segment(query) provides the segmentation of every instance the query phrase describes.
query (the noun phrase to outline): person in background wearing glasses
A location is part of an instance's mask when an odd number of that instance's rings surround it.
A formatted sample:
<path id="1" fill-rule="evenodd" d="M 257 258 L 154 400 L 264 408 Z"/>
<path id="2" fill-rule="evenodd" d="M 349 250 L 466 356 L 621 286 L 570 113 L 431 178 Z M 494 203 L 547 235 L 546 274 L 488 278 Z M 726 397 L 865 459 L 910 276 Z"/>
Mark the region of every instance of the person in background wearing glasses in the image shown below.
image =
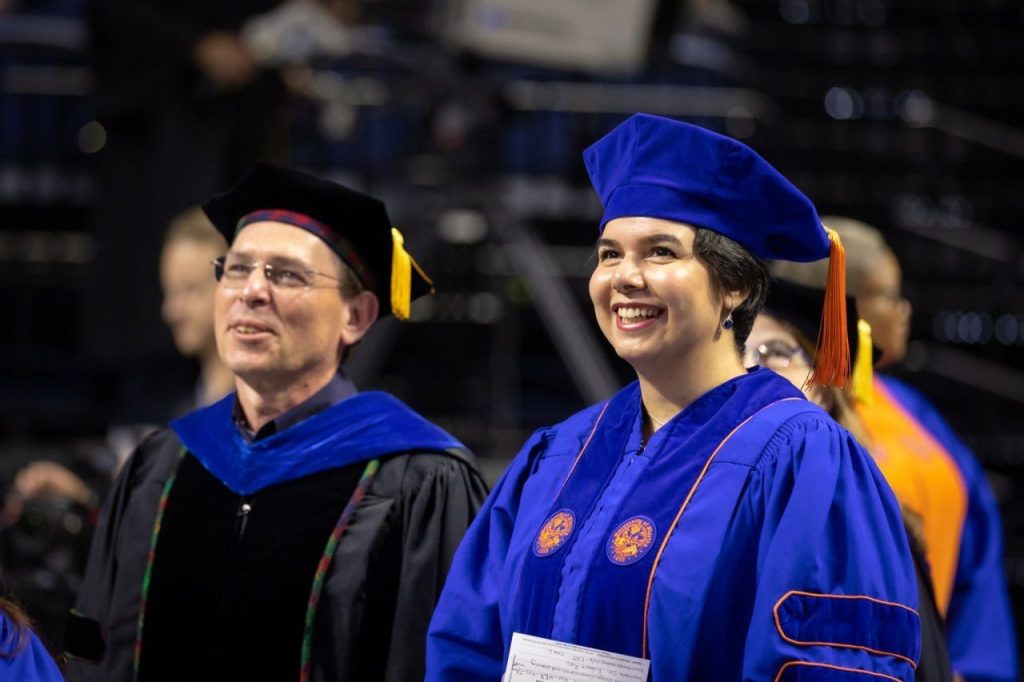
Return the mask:
<path id="1" fill-rule="evenodd" d="M 810 200 L 754 151 L 736 140 L 679 121 L 637 113 L 583 152 L 587 170 L 604 208 L 589 291 L 599 326 L 615 352 L 635 369 L 637 380 L 609 398 L 533 435 L 508 468 L 462 542 L 431 623 L 427 653 L 428 682 L 498 680 L 504 671 L 511 682 L 545 677 L 533 651 L 557 651 L 584 666 L 627 666 L 653 682 L 692 680 L 913 680 L 920 645 L 913 563 L 896 500 L 867 453 L 846 432 L 788 381 L 761 367 L 746 371 L 741 350 L 765 295 L 769 275 L 762 258 L 828 259 L 834 268 L 815 384 L 844 384 L 850 366 L 846 343 L 842 244 L 823 227 Z"/>
<path id="2" fill-rule="evenodd" d="M 912 533 L 917 536 L 927 557 L 937 605 L 946 625 L 948 647 L 954 673 L 964 680 L 1009 681 L 1018 679 L 1017 641 L 1003 564 L 1002 528 L 997 504 L 980 463 L 928 399 L 902 381 L 876 372 L 869 385 L 852 404 L 863 427 L 859 438 L 871 452 L 899 500 Z M 841 235 L 847 247 L 849 292 L 856 298 L 858 311 L 870 327 L 870 336 L 880 352 L 876 367 L 883 370 L 902 361 L 908 342 L 911 305 L 902 295 L 901 271 L 898 260 L 878 229 L 851 218 L 827 216 L 822 220 Z M 822 288 L 826 273 L 814 264 L 799 266 L 782 262 L 772 265 L 775 276 L 806 286 Z"/>
<path id="3" fill-rule="evenodd" d="M 77 608 L 69 622 L 68 649 L 73 657 L 68 678 L 86 680 L 410 680 L 422 677 L 426 627 L 454 550 L 487 492 L 470 453 L 458 441 L 385 392 L 359 392 L 340 370 L 341 362 L 383 313 L 407 319 L 411 300 L 431 290 L 431 283 L 408 254 L 381 201 L 304 173 L 260 164 L 232 190 L 205 203 L 204 211 L 231 246 L 225 256 L 215 260 L 214 325 L 219 356 L 235 376 L 236 391 L 217 403 L 184 416 L 140 445 L 122 471 L 115 490 L 103 508 Z"/>
<path id="4" fill-rule="evenodd" d="M 822 290 L 793 283 L 786 280 L 774 279 L 763 311 L 755 319 L 746 343 L 744 363 L 747 367 L 765 367 L 784 377 L 803 391 L 807 398 L 822 408 L 871 452 L 870 440 L 854 406 L 863 397 L 860 392 L 871 387 L 872 344 L 869 329 L 859 320 L 853 298 L 847 298 L 847 336 L 854 367 L 854 379 L 844 388 L 811 384 L 808 380 L 814 369 L 815 342 L 820 333 L 819 315 L 822 307 Z M 918 586 L 918 611 L 921 621 L 921 652 L 914 682 L 950 682 L 953 678 L 945 637 L 945 625 L 939 613 L 923 543 L 917 531 L 920 522 L 904 507 L 904 522 L 914 559 Z"/>

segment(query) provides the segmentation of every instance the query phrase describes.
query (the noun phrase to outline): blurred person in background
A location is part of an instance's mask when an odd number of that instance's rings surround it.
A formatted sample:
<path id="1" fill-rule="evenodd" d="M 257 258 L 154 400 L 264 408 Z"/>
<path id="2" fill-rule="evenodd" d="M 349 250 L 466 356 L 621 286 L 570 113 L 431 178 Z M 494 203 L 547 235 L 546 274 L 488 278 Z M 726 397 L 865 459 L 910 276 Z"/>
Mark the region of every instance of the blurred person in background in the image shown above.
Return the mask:
<path id="1" fill-rule="evenodd" d="M 172 419 L 219 400 L 234 389 L 234 376 L 221 360 L 217 352 L 213 320 L 215 281 L 210 276 L 211 263 L 228 249 L 225 239 L 210 222 L 199 207 L 192 207 L 176 215 L 166 230 L 159 258 L 159 279 L 162 296 L 160 313 L 180 357 L 198 361 L 198 374 L 193 384 L 187 385 L 181 380 L 189 375 L 184 366 L 172 365 L 175 375 L 167 380 L 157 395 L 141 398 L 151 405 L 145 409 L 154 419 L 144 423 L 114 423 L 108 431 L 108 444 L 115 453 L 118 468 L 144 437 Z"/>
<path id="2" fill-rule="evenodd" d="M 727 680 L 822 679 L 830 673 L 912 681 L 920 644 L 914 568 L 897 503 L 868 455 L 847 432 L 787 380 L 761 367 L 745 371 L 740 350 L 763 301 L 769 275 L 762 258 L 829 259 L 837 270 L 831 298 L 843 302 L 842 246 L 822 225 L 811 202 L 753 150 L 734 140 L 678 121 L 638 113 L 584 151 L 587 170 L 604 207 L 590 292 L 598 324 L 617 354 L 633 367 L 639 379 L 608 400 L 533 434 L 500 481 L 462 543 L 430 627 L 427 679 L 433 682 L 499 680 L 503 670 L 530 668 L 529 656 L 515 646 L 522 634 L 649 660 L 652 680 Z M 849 363 L 842 310 L 827 316 L 817 383 L 844 383 Z"/>
<path id="3" fill-rule="evenodd" d="M 181 355 L 199 359 L 199 373 L 192 399 L 174 410 L 174 417 L 211 404 L 234 389 L 234 375 L 218 355 L 214 327 L 214 300 L 216 282 L 210 275 L 211 263 L 226 252 L 227 246 L 225 239 L 212 225 L 200 208 L 196 207 L 181 214 L 172 222 L 166 235 L 160 258 L 160 278 L 163 295 L 161 314 L 172 335 L 176 349 Z"/>
<path id="4" fill-rule="evenodd" d="M 234 376 L 217 354 L 213 320 L 213 307 L 216 282 L 210 275 L 210 264 L 226 251 L 227 245 L 223 237 L 214 227 L 197 206 L 176 216 L 167 229 L 160 255 L 159 279 L 163 298 L 160 313 L 181 356 L 199 360 L 198 379 L 190 396 L 165 395 L 163 422 L 214 402 L 234 389 Z M 98 504 L 98 498 L 76 475 L 54 462 L 37 462 L 20 471 L 12 489 L 23 499 L 44 491 L 61 494 L 80 504 L 88 506 Z M 116 459 L 113 476 L 123 461 L 145 436 L 157 428 L 158 424 L 114 425 L 108 435 L 108 444 L 115 451 Z"/>
<path id="5" fill-rule="evenodd" d="M 815 365 L 815 341 L 821 332 L 822 289 L 807 287 L 783 280 L 773 280 L 763 311 L 757 316 L 745 343 L 744 363 L 747 367 L 762 366 L 783 376 L 804 392 L 808 399 L 820 406 L 871 452 L 870 441 L 854 408 L 857 398 L 855 389 L 871 390 L 872 345 L 867 327 L 859 321 L 853 299 L 847 298 L 847 337 L 854 369 L 850 384 L 843 388 L 810 384 L 809 379 Z M 953 677 L 946 641 L 945 624 L 939 613 L 923 543 L 917 532 L 920 523 L 904 510 L 904 521 L 916 567 L 922 640 L 920 661 L 915 673 L 915 682 L 949 682 Z"/>
<path id="6" fill-rule="evenodd" d="M 28 617 L 16 604 L 6 598 L 0 598 L 0 679 L 13 682 L 61 682 L 63 678 L 57 666 L 32 630 Z"/>
<path id="7" fill-rule="evenodd" d="M 967 680 L 1017 680 L 1018 660 L 1016 638 L 1003 563 L 1002 527 L 997 504 L 978 460 L 927 399 L 913 388 L 885 374 L 876 373 L 864 398 L 853 402 L 863 428 L 861 436 L 901 503 L 913 534 L 919 537 L 929 564 L 938 609 L 946 621 L 949 651 L 954 672 Z M 890 367 L 903 359 L 909 336 L 911 305 L 903 296 L 900 264 L 878 229 L 849 218 L 827 216 L 822 220 L 841 235 L 847 250 L 847 274 L 850 294 L 855 297 L 859 314 L 871 327 L 871 338 L 880 351 L 877 368 Z M 777 277 L 820 289 L 826 277 L 822 268 L 778 262 L 772 268 Z"/>
<path id="8" fill-rule="evenodd" d="M 84 571 L 91 529 L 102 498 L 106 495 L 121 464 L 142 439 L 158 427 L 154 424 L 114 425 L 108 430 L 105 447 L 79 448 L 64 462 L 40 460 L 18 470 L 4 499 L 2 521 L 4 533 L 0 543 L 0 564 L 9 589 L 15 590 L 32 612 L 45 643 L 57 652 L 61 650 L 60 642 L 67 613 Z M 217 355 L 213 316 L 216 282 L 210 273 L 212 261 L 226 252 L 226 242 L 198 207 L 178 215 L 167 229 L 160 259 L 160 280 L 164 298 L 161 312 L 181 355 L 199 360 L 199 374 L 194 390 L 185 396 L 168 386 L 161 398 L 163 422 L 214 402 L 234 389 L 234 376 Z"/>
<path id="9" fill-rule="evenodd" d="M 262 67 L 240 33 L 244 23 L 277 6 L 277 0 L 254 0 L 250 2 L 202 2 L 198 0 L 97 0 L 88 4 L 91 59 L 96 78 L 96 119 L 103 129 L 104 144 L 97 154 L 94 226 L 97 248 L 93 278 L 84 317 L 87 349 L 111 379 L 113 421 L 124 424 L 166 423 L 162 405 L 149 399 L 152 393 L 173 383 L 175 377 L 167 374 L 176 357 L 159 319 L 160 292 L 152 275 L 157 269 L 163 231 L 174 215 L 229 186 L 259 159 L 283 158 L 283 90 L 276 72 Z"/>
<path id="10" fill-rule="evenodd" d="M 423 677 L 426 628 L 454 551 L 487 491 L 470 453 L 458 441 L 386 392 L 359 392 L 341 370 L 341 364 L 382 313 L 408 319 L 411 300 L 431 290 L 430 282 L 404 249 L 402 237 L 379 200 L 297 171 L 260 164 L 229 192 L 206 203 L 203 210 L 231 245 L 225 257 L 217 260 L 214 323 L 219 355 L 236 377 L 236 392 L 210 406 L 188 414 L 142 443 L 124 466 L 114 492 L 104 505 L 68 639 L 68 653 L 80 658 L 69 663 L 68 679 L 113 682 L 132 680 L 415 680 Z"/>

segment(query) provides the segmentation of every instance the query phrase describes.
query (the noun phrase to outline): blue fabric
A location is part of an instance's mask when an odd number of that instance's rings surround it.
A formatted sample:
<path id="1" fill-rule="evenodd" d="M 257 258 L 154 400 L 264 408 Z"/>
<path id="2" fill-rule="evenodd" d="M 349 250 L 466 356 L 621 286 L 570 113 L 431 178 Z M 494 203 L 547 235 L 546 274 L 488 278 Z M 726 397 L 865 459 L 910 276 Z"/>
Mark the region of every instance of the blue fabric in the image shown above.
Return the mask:
<path id="1" fill-rule="evenodd" d="M 998 507 L 981 467 L 975 456 L 955 433 L 931 402 L 916 390 L 891 377 L 879 376 L 892 395 L 940 444 L 953 458 L 959 468 L 967 489 L 968 503 L 954 585 L 946 619 L 949 651 L 954 670 L 970 681 L 983 680 L 1013 681 L 1018 679 L 1018 658 L 1017 641 L 1003 563 L 1003 537 Z"/>
<path id="2" fill-rule="evenodd" d="M 7 616 L 0 611 L 0 680 L 8 680 L 20 682 L 61 682 L 63 678 L 58 668 L 34 633 L 25 633 L 29 638 L 26 647 L 16 654 L 12 645 L 17 640 L 14 628 Z"/>
<path id="3" fill-rule="evenodd" d="M 635 114 L 584 151 L 584 161 L 592 183 L 604 206 L 601 229 L 612 219 L 630 216 L 654 217 L 706 228 L 732 238 L 762 258 L 807 262 L 827 258 L 830 251 L 829 240 L 812 202 L 757 153 L 738 141 L 694 125 L 647 114 Z"/>
<path id="4" fill-rule="evenodd" d="M 777 682 L 878 682 L 881 678 L 867 672 L 831 667 L 827 667 L 810 664 L 797 664 L 786 667 Z"/>
<path id="5" fill-rule="evenodd" d="M 247 442 L 235 426 L 231 416 L 236 394 L 231 394 L 213 405 L 193 412 L 171 423 L 171 427 L 188 450 L 215 476 L 238 495 L 251 494 L 272 485 L 327 470 L 399 452 L 436 451 L 464 447 L 459 441 L 415 412 L 393 396 L 382 392 L 361 392 L 284 430 L 254 442 Z"/>
<path id="6" fill-rule="evenodd" d="M 913 659 L 917 654 L 915 640 L 912 636 L 918 617 L 916 613 L 905 607 L 862 597 L 856 597 L 794 593 L 785 597 L 776 608 L 779 628 L 787 639 L 805 643 L 822 642 L 869 649 L 889 653 Z"/>
<path id="7" fill-rule="evenodd" d="M 662 553 L 650 589 L 648 647 L 653 681 L 773 679 L 788 660 L 818 661 L 912 680 L 913 666 L 897 658 L 847 648 L 793 645 L 782 638 L 774 621 L 774 606 L 791 590 L 830 594 L 864 595 L 916 608 L 917 592 L 914 571 L 898 505 L 870 457 L 830 418 L 805 400 L 791 384 L 768 370 L 756 369 L 705 394 L 665 425 L 640 449 L 640 395 L 634 383 L 607 402 L 584 410 L 561 424 L 534 433 L 499 482 L 458 550 L 428 635 L 428 681 L 499 680 L 513 631 L 635 655 L 643 651 L 644 606 L 652 564 Z M 654 521 L 657 545 L 634 562 L 619 565 L 608 558 L 608 544 L 625 521 L 641 517 Z M 559 549 L 543 557 L 532 552 L 540 530 L 555 511 L 571 509 L 577 521 Z M 822 632 L 869 643 L 874 622 L 821 623 Z M 731 430 L 752 417 L 717 453 L 671 534 L 671 523 L 711 453 Z M 917 656 L 919 633 L 915 618 L 903 644 Z M 578 452 L 590 440 L 577 464 Z"/>

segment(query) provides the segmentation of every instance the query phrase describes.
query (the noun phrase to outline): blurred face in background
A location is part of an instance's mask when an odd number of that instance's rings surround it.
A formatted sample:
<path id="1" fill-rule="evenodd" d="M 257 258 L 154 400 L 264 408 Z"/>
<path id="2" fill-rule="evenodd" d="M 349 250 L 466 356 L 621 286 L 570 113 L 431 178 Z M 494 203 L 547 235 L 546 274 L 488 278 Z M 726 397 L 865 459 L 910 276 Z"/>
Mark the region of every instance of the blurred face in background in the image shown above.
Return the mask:
<path id="1" fill-rule="evenodd" d="M 744 363 L 746 367 L 762 366 L 777 373 L 802 390 L 807 398 L 825 409 L 829 407 L 820 389 L 806 384 L 813 367 L 805 346 L 791 326 L 763 312 L 755 320 L 750 334 L 745 344 Z"/>
<path id="2" fill-rule="evenodd" d="M 185 356 L 198 356 L 215 349 L 214 322 L 214 294 L 216 286 L 210 261 L 222 254 L 222 246 L 185 237 L 167 243 L 161 253 L 160 266 L 160 278 L 164 296 L 161 311 L 163 319 L 170 329 L 177 350 Z"/>
<path id="3" fill-rule="evenodd" d="M 861 275 L 856 298 L 859 316 L 870 324 L 873 342 L 882 353 L 877 365 L 882 367 L 900 362 L 905 355 L 909 334 L 909 327 L 912 309 L 910 304 L 901 293 L 902 276 L 898 261 L 890 251 L 878 256 L 869 268 Z"/>

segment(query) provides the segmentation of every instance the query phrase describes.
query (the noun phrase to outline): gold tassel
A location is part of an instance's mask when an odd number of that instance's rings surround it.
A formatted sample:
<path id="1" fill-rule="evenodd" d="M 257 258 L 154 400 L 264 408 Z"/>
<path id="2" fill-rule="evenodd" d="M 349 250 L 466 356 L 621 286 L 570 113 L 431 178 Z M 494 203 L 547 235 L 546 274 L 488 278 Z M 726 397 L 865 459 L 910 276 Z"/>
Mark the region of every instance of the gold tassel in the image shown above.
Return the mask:
<path id="1" fill-rule="evenodd" d="M 392 312 L 398 320 L 406 320 L 410 317 L 411 297 L 411 271 L 412 265 L 410 256 L 404 247 L 404 239 L 401 233 L 395 226 L 391 230 L 393 244 L 390 293 Z"/>
<path id="2" fill-rule="evenodd" d="M 847 334 L 845 264 L 845 251 L 838 233 L 824 226 L 830 242 L 829 262 L 822 319 L 817 343 L 816 366 L 810 378 L 812 384 L 823 386 L 827 385 L 841 388 L 845 386 L 850 376 L 850 352 Z"/>
<path id="3" fill-rule="evenodd" d="M 855 401 L 864 405 L 870 405 L 872 401 L 873 363 L 873 351 L 870 325 L 864 319 L 858 319 L 858 350 L 854 365 L 851 390 L 852 396 Z"/>

